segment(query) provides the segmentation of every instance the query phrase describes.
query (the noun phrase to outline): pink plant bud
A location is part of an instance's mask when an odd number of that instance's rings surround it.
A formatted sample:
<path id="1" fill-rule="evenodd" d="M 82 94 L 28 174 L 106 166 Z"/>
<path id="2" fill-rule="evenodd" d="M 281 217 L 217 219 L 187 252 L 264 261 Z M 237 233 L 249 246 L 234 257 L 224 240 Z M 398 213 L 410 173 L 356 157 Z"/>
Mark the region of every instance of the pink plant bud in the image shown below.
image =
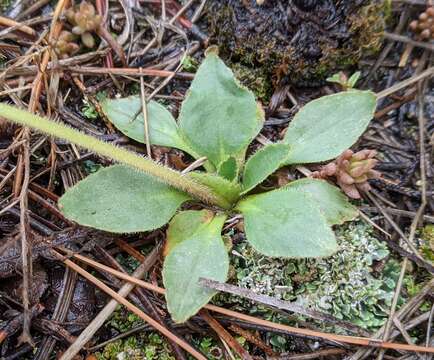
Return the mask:
<path id="1" fill-rule="evenodd" d="M 351 150 L 346 150 L 334 161 L 324 166 L 318 171 L 313 173 L 312 176 L 316 178 L 325 178 L 333 176 L 336 178 L 337 183 L 348 196 L 355 199 L 359 199 L 361 196 L 359 191 L 369 191 L 371 188 L 367 180 L 381 177 L 381 173 L 372 169 L 377 165 L 378 160 L 374 159 L 377 153 L 375 150 L 365 149 L 355 153 Z"/>

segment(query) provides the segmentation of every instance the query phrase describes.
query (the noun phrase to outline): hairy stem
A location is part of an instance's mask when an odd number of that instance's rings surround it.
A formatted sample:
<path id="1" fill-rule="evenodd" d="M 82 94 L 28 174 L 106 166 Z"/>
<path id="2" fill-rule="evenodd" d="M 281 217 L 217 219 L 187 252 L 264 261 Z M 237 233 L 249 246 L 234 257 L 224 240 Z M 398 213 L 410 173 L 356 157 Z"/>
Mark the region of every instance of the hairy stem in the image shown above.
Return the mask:
<path id="1" fill-rule="evenodd" d="M 151 160 L 129 151 L 100 140 L 94 137 L 85 134 L 61 123 L 52 121 L 6 104 L 0 104 L 0 116 L 8 120 L 23 126 L 29 127 L 44 133 L 70 142 L 94 152 L 135 168 L 148 174 L 154 177 L 158 180 L 185 192 L 209 204 L 215 205 L 225 208 L 229 208 L 230 204 L 224 199 L 216 194 L 210 189 L 202 185 L 187 177 L 182 176 L 179 172 L 159 164 Z"/>

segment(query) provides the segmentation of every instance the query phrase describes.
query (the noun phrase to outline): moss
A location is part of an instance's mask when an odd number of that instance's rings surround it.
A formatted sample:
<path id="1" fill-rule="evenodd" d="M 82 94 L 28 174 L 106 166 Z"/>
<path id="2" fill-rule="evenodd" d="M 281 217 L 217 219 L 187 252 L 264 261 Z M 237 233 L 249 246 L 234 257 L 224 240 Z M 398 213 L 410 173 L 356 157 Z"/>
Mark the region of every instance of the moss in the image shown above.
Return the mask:
<path id="1" fill-rule="evenodd" d="M 259 294 L 264 294 L 297 303 L 301 306 L 327 312 L 340 319 L 346 320 L 368 329 L 379 328 L 387 318 L 400 268 L 399 262 L 389 258 L 389 254 L 385 244 L 376 239 L 370 226 L 362 222 L 354 222 L 336 228 L 336 232 L 340 248 L 338 254 L 326 259 L 306 259 L 302 260 L 272 259 L 262 256 L 254 251 L 246 242 L 236 244 L 232 252 L 233 276 L 229 281 L 241 287 L 248 288 Z M 248 309 L 252 313 L 260 313 L 272 319 L 276 315 L 257 304 L 253 304 L 241 298 L 220 294 L 215 301 L 220 304 L 229 304 L 238 309 Z M 377 274 L 373 268 L 379 264 L 385 268 Z"/>
<path id="2" fill-rule="evenodd" d="M 171 355 L 171 350 L 165 339 L 157 333 L 150 333 L 146 334 L 140 334 L 123 339 L 118 340 L 107 345 L 105 347 L 102 351 L 95 354 L 98 360 L 139 360 L 143 359 L 152 360 L 173 360 L 176 358 Z"/>
<path id="3" fill-rule="evenodd" d="M 254 92 L 256 98 L 264 102 L 268 102 L 272 94 L 272 88 L 270 78 L 268 74 L 261 68 L 256 69 L 243 65 L 239 63 L 234 63 L 230 65 L 234 73 L 236 78 L 245 86 L 249 89 Z"/>
<path id="4" fill-rule="evenodd" d="M 12 0 L 0 0 L 0 10 L 2 13 L 8 9 L 8 7 L 12 4 Z"/>
<path id="5" fill-rule="evenodd" d="M 326 78 L 330 74 L 356 64 L 360 57 L 364 54 L 378 51 L 384 26 L 383 12 L 385 5 L 381 1 L 348 2 L 334 1 L 328 2 L 312 1 L 310 6 L 297 0 L 283 9 L 270 1 L 261 6 L 255 5 L 255 1 L 247 1 L 251 5 L 245 6 L 246 1 L 232 0 L 223 0 L 218 2 L 212 2 L 209 12 L 209 30 L 211 37 L 211 42 L 219 45 L 222 55 L 234 62 L 239 62 L 246 66 L 263 69 L 275 83 L 286 83 L 304 85 L 315 85 Z"/>
<path id="6" fill-rule="evenodd" d="M 118 305 L 117 309 L 113 314 L 110 319 L 107 323 L 107 325 L 122 333 L 127 331 L 135 327 L 143 324 L 143 321 L 136 315 L 128 311 L 122 306 Z"/>
<path id="7" fill-rule="evenodd" d="M 422 244 L 421 247 L 421 251 L 425 259 L 434 264 L 434 225 L 430 224 L 428 224 L 422 229 L 421 236 L 421 240 Z"/>

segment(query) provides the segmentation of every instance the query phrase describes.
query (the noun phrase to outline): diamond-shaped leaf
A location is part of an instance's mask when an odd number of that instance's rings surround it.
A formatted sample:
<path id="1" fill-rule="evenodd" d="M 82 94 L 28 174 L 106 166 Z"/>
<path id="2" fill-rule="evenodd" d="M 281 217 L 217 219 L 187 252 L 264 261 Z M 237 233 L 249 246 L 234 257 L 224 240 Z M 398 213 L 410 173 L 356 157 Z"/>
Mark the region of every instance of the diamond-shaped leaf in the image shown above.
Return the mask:
<path id="1" fill-rule="evenodd" d="M 193 151 L 202 156 L 206 156 L 215 168 L 229 157 L 242 153 L 257 134 L 262 126 L 264 114 L 257 105 L 253 93 L 239 84 L 232 72 L 215 53 L 209 52 L 199 68 L 183 103 L 179 117 L 179 126 L 184 138 Z"/>
<path id="2" fill-rule="evenodd" d="M 145 143 L 144 121 L 142 110 L 142 103 L 139 96 L 129 96 L 129 97 L 117 99 L 106 99 L 101 105 L 104 112 L 107 117 L 123 134 L 136 141 L 141 143 Z M 172 147 L 184 150 L 188 152 L 188 148 L 180 136 L 177 124 L 170 112 L 162 105 L 155 101 L 150 101 L 147 105 L 147 114 L 149 129 L 150 144 Z"/>
<path id="3" fill-rule="evenodd" d="M 175 216 L 170 223 L 167 234 L 166 255 L 163 270 L 163 279 L 166 290 L 166 297 L 168 309 L 174 321 L 179 323 L 185 321 L 196 313 L 215 295 L 216 291 L 200 286 L 198 282 L 202 277 L 220 281 L 226 281 L 229 267 L 229 260 L 226 248 L 221 237 L 221 230 L 226 217 L 222 215 L 216 215 L 207 209 L 200 211 L 184 211 Z"/>
<path id="4" fill-rule="evenodd" d="M 316 201 L 308 194 L 293 188 L 284 188 L 257 195 L 252 195 L 243 200 L 237 205 L 237 209 L 241 211 L 244 217 L 244 223 L 247 240 L 256 250 L 265 255 L 269 256 L 294 258 L 323 257 L 333 254 L 337 249 L 337 243 L 333 232 L 328 224 L 325 216 L 320 210 Z"/>
<path id="5" fill-rule="evenodd" d="M 157 181 L 153 178 L 124 165 L 113 165 L 88 176 L 66 192 L 59 201 L 62 212 L 67 218 L 83 225 L 107 231 L 118 233 L 128 233 L 152 230 L 160 227 L 168 222 L 182 203 L 190 199 L 189 196 L 167 185 Z"/>
<path id="6" fill-rule="evenodd" d="M 370 91 L 351 90 L 319 98 L 306 104 L 295 116 L 288 127 L 283 143 L 291 145 L 291 153 L 289 159 L 285 162 L 289 164 L 319 162 L 334 158 L 353 145 L 366 129 L 374 114 L 376 103 L 376 98 L 374 93 Z"/>
<path id="7" fill-rule="evenodd" d="M 330 184 L 324 180 L 304 178 L 304 179 L 296 180 L 287 185 L 286 188 L 296 189 L 296 190 L 305 192 L 312 196 L 313 200 L 315 200 L 325 216 L 330 225 L 340 224 L 355 219 L 358 215 L 358 209 L 350 203 L 347 198 L 340 190 L 340 189 Z"/>
<path id="8" fill-rule="evenodd" d="M 267 178 L 271 174 L 282 166 L 289 155 L 290 150 L 290 146 L 286 144 L 281 143 L 279 144 L 271 144 L 267 145 L 258 151 L 247 160 L 244 170 L 243 179 L 243 194 L 248 192 Z"/>

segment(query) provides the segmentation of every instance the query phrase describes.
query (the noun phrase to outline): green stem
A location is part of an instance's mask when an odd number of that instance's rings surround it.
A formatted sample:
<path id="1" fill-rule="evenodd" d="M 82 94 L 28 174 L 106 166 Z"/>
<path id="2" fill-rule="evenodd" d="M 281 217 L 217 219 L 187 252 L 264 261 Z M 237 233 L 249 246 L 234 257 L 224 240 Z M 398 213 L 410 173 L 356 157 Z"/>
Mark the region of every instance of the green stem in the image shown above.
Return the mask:
<path id="1" fill-rule="evenodd" d="M 151 160 L 129 151 L 100 140 L 94 137 L 85 134 L 61 123 L 52 121 L 6 104 L 0 104 L 0 116 L 5 118 L 20 125 L 32 128 L 48 135 L 62 139 L 119 162 L 133 167 L 154 177 L 158 180 L 185 192 L 200 200 L 210 204 L 219 206 L 226 209 L 231 205 L 223 198 L 215 193 L 210 189 L 202 185 L 172 169 L 161 165 Z"/>

